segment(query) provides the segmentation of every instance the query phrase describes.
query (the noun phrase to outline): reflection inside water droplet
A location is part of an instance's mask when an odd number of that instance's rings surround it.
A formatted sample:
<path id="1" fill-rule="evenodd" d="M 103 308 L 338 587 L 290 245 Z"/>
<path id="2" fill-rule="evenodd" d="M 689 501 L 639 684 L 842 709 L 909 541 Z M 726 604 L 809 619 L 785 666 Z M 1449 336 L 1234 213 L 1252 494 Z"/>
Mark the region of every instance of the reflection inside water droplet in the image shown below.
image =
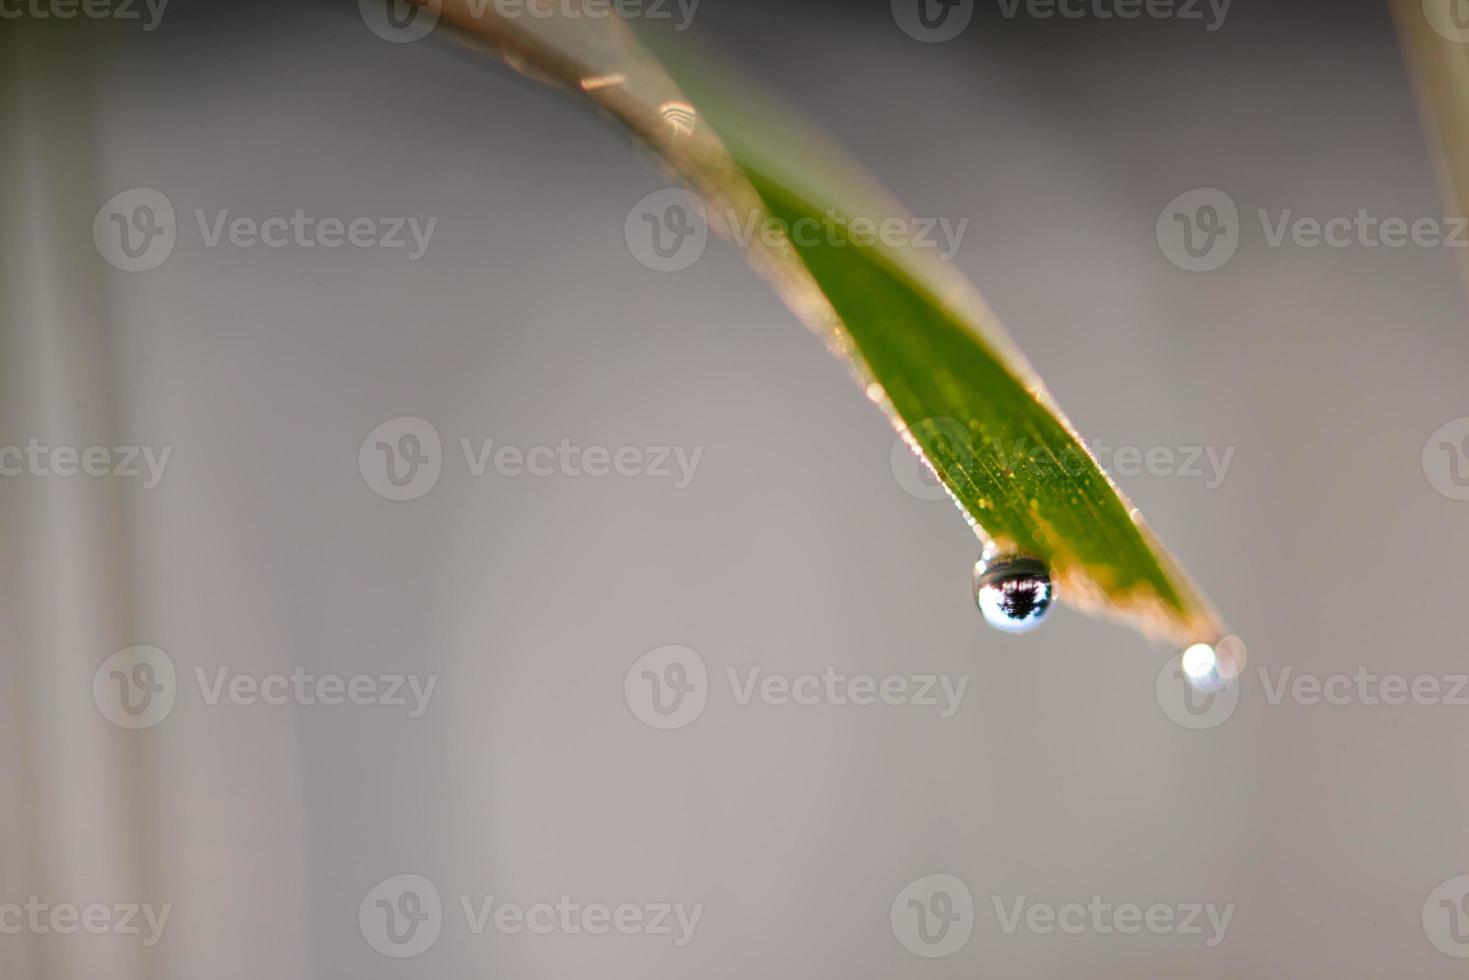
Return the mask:
<path id="1" fill-rule="evenodd" d="M 974 569 L 974 590 L 977 604 L 988 624 L 1007 632 L 1022 633 L 1035 628 L 1046 617 L 1053 600 L 1053 588 L 1047 565 L 1038 559 L 1022 556 L 1010 556 L 978 561 Z"/>

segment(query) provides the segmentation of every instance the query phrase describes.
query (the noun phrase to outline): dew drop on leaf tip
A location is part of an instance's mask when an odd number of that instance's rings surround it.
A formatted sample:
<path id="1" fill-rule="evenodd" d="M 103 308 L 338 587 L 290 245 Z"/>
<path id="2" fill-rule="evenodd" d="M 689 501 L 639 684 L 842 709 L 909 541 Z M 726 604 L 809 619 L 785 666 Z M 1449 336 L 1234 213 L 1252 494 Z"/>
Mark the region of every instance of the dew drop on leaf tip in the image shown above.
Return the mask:
<path id="1" fill-rule="evenodd" d="M 1008 633 L 1023 633 L 1032 630 L 1046 618 L 1054 599 L 1054 590 L 1048 567 L 1043 561 L 1029 556 L 1011 555 L 978 560 L 974 568 L 974 596 L 979 609 L 989 625 Z"/>
<path id="2" fill-rule="evenodd" d="M 1236 636 L 1231 635 L 1222 638 L 1213 644 L 1201 642 L 1191 645 L 1179 655 L 1180 665 L 1190 685 L 1201 691 L 1215 691 L 1223 689 L 1229 682 L 1238 678 L 1246 663 L 1246 650 L 1242 641 Z"/>

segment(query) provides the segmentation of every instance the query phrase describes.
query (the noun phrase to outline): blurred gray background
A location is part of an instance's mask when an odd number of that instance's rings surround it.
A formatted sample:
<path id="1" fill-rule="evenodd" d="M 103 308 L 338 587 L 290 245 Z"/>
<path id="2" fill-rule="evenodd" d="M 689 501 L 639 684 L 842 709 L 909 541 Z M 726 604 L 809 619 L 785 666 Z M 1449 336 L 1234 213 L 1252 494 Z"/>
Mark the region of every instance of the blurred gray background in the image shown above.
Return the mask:
<path id="1" fill-rule="evenodd" d="M 1441 217 L 1445 211 L 1389 16 L 1372 5 L 1234 3 L 1218 28 L 1176 18 L 1045 20 L 982 8 L 957 40 L 929 44 L 903 33 L 887 6 L 703 0 L 689 31 L 744 60 L 849 149 L 917 215 L 971 219 L 957 261 L 995 308 L 1086 439 L 1110 446 L 1234 449 L 1223 481 L 1143 472 L 1117 480 L 1250 646 L 1251 662 L 1231 715 L 1197 731 L 1173 720 L 1154 684 L 1172 651 L 1063 608 L 1037 634 L 1011 638 L 984 627 L 968 592 L 977 543 L 952 505 L 906 493 L 890 462 L 894 434 L 839 366 L 722 241 L 676 274 L 646 270 L 623 239 L 629 210 L 667 182 L 609 123 L 439 38 L 389 44 L 351 4 L 172 2 L 156 22 L 23 15 L 0 22 L 4 173 L 0 256 L 0 446 L 170 447 L 163 479 L 22 474 L 0 479 L 0 774 L 0 903 L 171 905 L 161 941 L 0 925 L 3 974 L 21 978 L 816 977 L 1458 976 L 1458 876 L 1469 872 L 1469 788 L 1461 774 L 1469 704 L 1270 701 L 1281 677 L 1396 673 L 1451 681 L 1466 668 L 1468 503 L 1437 491 L 1423 447 L 1440 425 L 1469 414 L 1463 292 L 1452 248 L 1270 245 L 1254 215 Z M 428 249 L 208 247 L 193 214 L 265 217 L 437 217 Z M 459 441 L 517 446 L 679 447 L 702 452 L 693 478 L 472 475 Z M 956 712 L 912 704 L 741 704 L 728 672 L 944 676 L 967 684 Z M 460 903 L 701 904 L 693 937 L 473 929 Z M 240 675 L 436 675 L 428 708 L 210 701 L 197 678 Z M 1002 928 L 1020 902 L 1233 907 L 1221 942 L 1203 933 Z M 1226 191 L 1241 213 L 1239 250 L 1216 272 L 1184 272 L 1159 249 L 1154 223 L 1175 196 L 1201 186 Z M 103 261 L 91 230 L 104 201 L 133 187 L 159 190 L 177 212 L 174 250 L 156 269 L 128 273 Z M 386 500 L 363 474 L 358 451 L 379 424 L 422 417 L 442 439 L 439 481 L 415 500 Z M 172 711 L 140 731 L 113 723 L 92 683 L 111 655 L 139 644 L 164 650 L 177 674 Z M 405 873 L 432 881 L 443 903 L 437 942 L 412 959 L 381 956 L 368 933 L 378 883 Z M 681 728 L 652 728 L 633 705 L 639 657 L 671 644 L 694 650 L 707 669 L 702 713 Z M 903 940 L 907 887 L 935 873 L 962 880 L 974 903 L 952 956 L 920 957 Z"/>

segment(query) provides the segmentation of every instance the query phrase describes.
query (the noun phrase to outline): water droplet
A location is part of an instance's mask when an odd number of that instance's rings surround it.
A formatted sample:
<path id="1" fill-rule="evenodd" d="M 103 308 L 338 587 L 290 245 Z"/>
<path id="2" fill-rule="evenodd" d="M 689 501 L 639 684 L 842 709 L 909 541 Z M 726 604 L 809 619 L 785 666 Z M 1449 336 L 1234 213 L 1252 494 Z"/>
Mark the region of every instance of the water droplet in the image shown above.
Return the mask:
<path id="1" fill-rule="evenodd" d="M 1040 624 L 1047 615 L 1054 597 L 1053 586 L 1047 566 L 1039 559 L 1023 556 L 1003 556 L 977 562 L 974 569 L 974 588 L 977 605 L 988 623 L 1001 630 L 1013 633 L 1027 632 Z"/>
<path id="2" fill-rule="evenodd" d="M 1212 645 L 1202 642 L 1193 644 L 1184 651 L 1180 658 L 1180 665 L 1190 685 L 1199 691 L 1220 691 L 1240 675 L 1245 663 L 1246 655 L 1244 644 L 1236 636 L 1226 636 Z"/>
<path id="3" fill-rule="evenodd" d="M 1181 663 L 1184 671 L 1190 678 L 1199 679 L 1214 671 L 1217 661 L 1215 652 L 1212 646 L 1204 643 L 1198 643 L 1191 646 L 1182 654 Z"/>

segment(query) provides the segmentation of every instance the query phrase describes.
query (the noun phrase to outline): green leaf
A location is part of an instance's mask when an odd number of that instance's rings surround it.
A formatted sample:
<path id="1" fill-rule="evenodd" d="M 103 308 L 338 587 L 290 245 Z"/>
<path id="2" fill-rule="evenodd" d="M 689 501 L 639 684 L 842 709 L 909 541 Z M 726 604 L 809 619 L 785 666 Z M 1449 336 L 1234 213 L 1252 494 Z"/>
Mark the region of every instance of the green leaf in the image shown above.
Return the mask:
<path id="1" fill-rule="evenodd" d="M 881 248 L 841 244 L 819 237 L 794 246 L 853 342 L 857 359 L 878 387 L 869 387 L 938 475 L 964 513 L 998 552 L 1027 554 L 1047 561 L 1058 584 L 1058 596 L 1089 608 L 1110 609 L 1178 642 L 1215 641 L 1220 632 L 1206 606 L 1095 462 L 1023 366 L 1009 361 L 1001 344 L 987 343 L 978 324 L 942 301 L 934 289 L 888 259 Z M 827 212 L 787 187 L 750 170 L 745 171 L 771 214 L 787 227 Z"/>
<path id="2" fill-rule="evenodd" d="M 1215 614 L 1091 456 L 983 302 L 949 265 L 857 234 L 852 221 L 907 217 L 818 139 L 810 127 L 794 121 L 750 82 L 715 68 L 708 54 L 669 49 L 656 61 L 621 22 L 580 19 L 535 24 L 468 14 L 467 0 L 443 0 L 445 17 L 517 65 L 589 97 L 650 145 L 703 198 L 709 223 L 727 237 L 742 241 L 751 228 L 822 228 L 822 233 L 750 239 L 740 246 L 803 321 L 825 339 L 913 448 L 929 463 L 990 553 L 1031 555 L 1049 564 L 1060 601 L 1128 621 L 1146 633 L 1181 643 L 1216 642 L 1224 632 Z"/>
<path id="3" fill-rule="evenodd" d="M 1457 0 L 1392 0 L 1392 8 L 1409 65 L 1426 137 L 1434 158 L 1447 214 L 1463 215 L 1469 204 L 1469 29 L 1458 16 Z M 1459 249 L 1460 272 L 1469 286 L 1469 257 Z"/>

